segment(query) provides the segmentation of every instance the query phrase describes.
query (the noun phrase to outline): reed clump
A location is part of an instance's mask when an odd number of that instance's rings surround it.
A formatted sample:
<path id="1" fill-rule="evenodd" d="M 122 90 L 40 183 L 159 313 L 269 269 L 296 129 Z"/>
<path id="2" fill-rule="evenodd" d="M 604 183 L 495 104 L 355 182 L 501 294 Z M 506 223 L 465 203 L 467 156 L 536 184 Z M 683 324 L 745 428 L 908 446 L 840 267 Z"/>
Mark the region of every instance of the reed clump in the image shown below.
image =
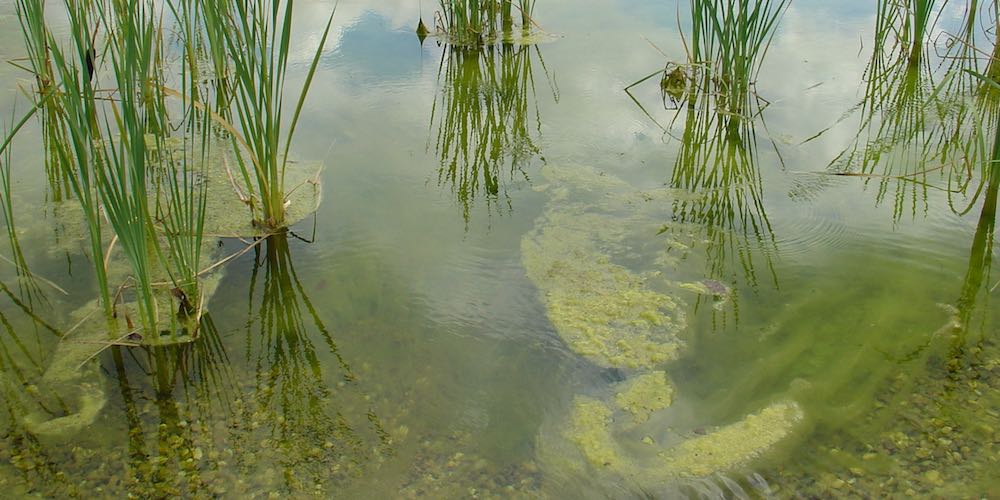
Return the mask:
<path id="1" fill-rule="evenodd" d="M 724 279 L 729 264 L 740 266 L 747 283 L 756 286 L 759 281 L 757 260 L 762 259 L 772 281 L 776 281 L 771 259 L 775 238 L 763 201 L 763 184 L 758 166 L 758 148 L 757 126 L 765 127 L 763 113 L 769 102 L 757 93 L 756 82 L 780 20 L 791 0 L 712 0 L 689 2 L 690 27 L 681 33 L 686 55 L 682 61 L 668 61 L 664 67 L 627 87 L 626 91 L 648 116 L 653 117 L 631 93 L 631 88 L 659 76 L 659 91 L 664 107 L 676 111 L 668 127 L 660 125 L 665 134 L 678 140 L 681 146 L 669 180 L 670 186 L 699 194 L 695 197 L 674 201 L 673 220 L 683 223 L 693 223 L 706 227 L 711 243 L 709 276 Z M 681 123 L 682 133 L 675 136 L 672 126 Z"/>
<path id="2" fill-rule="evenodd" d="M 41 118 L 51 188 L 60 188 L 59 199 L 71 198 L 81 207 L 99 296 L 114 339 L 123 336 L 115 320 L 124 320 L 126 334 L 144 334 L 147 339 L 160 339 L 162 331 L 195 333 L 202 310 L 204 276 L 219 266 L 208 261 L 205 221 L 223 214 L 210 214 L 209 198 L 226 196 L 246 203 L 255 231 L 240 230 L 248 236 L 283 228 L 288 198 L 284 180 L 290 143 L 332 21 L 332 13 L 288 121 L 283 98 L 290 51 L 292 1 L 219 2 L 194 0 L 65 0 L 57 7 L 66 14 L 67 35 L 56 37 L 48 27 L 45 0 L 16 0 L 27 56 L 20 65 L 33 74 L 32 110 L 15 123 L 0 149 L 6 151 L 18 131 L 36 115 Z M 208 188 L 209 169 L 218 170 L 220 137 L 231 144 L 242 184 L 231 176 L 232 186 Z M 212 62 L 214 93 L 207 88 L 205 59 Z M 163 40 L 168 33 L 177 39 Z"/>
<path id="3" fill-rule="evenodd" d="M 230 84 L 225 93 L 232 96 L 232 108 L 240 134 L 233 134 L 233 146 L 239 152 L 243 148 L 248 159 L 238 154 L 240 173 L 246 185 L 252 189 L 247 202 L 255 214 L 255 225 L 272 230 L 286 227 L 285 212 L 288 193 L 284 184 L 291 141 L 329 33 L 333 18 L 331 13 L 312 59 L 303 84 L 296 99 L 290 120 L 286 120 L 285 87 L 289 61 L 293 0 L 200 0 L 199 5 L 204 15 L 206 36 L 214 66 L 225 73 Z"/>
<path id="4" fill-rule="evenodd" d="M 501 39 L 509 39 L 514 35 L 515 19 L 519 20 L 521 34 L 528 33 L 533 23 L 532 16 L 535 3 L 534 0 L 439 0 L 439 9 L 434 16 L 434 24 L 437 32 L 445 37 L 449 43 L 460 45 L 479 45 L 491 43 Z M 420 26 L 424 26 L 421 19 L 417 34 L 427 36 L 428 31 L 425 26 L 421 31 Z"/>

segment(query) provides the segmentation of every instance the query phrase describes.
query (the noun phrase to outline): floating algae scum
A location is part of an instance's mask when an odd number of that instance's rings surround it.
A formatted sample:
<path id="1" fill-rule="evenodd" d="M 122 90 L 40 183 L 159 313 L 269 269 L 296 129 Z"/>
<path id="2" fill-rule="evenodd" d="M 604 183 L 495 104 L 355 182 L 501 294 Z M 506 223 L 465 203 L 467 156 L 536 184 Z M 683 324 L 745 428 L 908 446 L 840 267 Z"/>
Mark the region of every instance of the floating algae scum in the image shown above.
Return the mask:
<path id="1" fill-rule="evenodd" d="M 673 282 L 658 272 L 636 273 L 616 262 L 628 258 L 630 237 L 644 231 L 653 235 L 662 224 L 662 202 L 687 195 L 667 189 L 637 191 L 624 182 L 586 167 L 546 167 L 542 171 L 551 199 L 537 227 L 522 240 L 523 261 L 528 276 L 537 286 L 554 328 L 573 351 L 600 366 L 625 372 L 625 379 L 613 385 L 611 396 L 575 396 L 569 417 L 538 437 L 542 462 L 550 467 L 568 467 L 575 476 L 605 478 L 611 485 L 623 482 L 644 491 L 663 491 L 684 481 L 705 478 L 748 464 L 791 435 L 804 414 L 793 400 L 777 401 L 740 420 L 713 430 L 667 430 L 674 391 L 664 365 L 682 355 L 686 325 L 684 296 L 690 290 L 712 293 L 704 284 Z M 679 240 L 656 251 L 657 269 L 676 268 L 677 249 L 687 247 Z"/>

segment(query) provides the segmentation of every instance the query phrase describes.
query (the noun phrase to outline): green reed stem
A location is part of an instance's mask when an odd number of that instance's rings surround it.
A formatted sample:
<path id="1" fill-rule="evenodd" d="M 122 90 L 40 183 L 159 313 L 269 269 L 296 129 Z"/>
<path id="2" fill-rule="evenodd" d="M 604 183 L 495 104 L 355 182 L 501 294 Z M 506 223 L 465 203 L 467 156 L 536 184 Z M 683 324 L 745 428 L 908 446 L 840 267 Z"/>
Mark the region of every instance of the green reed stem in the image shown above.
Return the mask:
<path id="1" fill-rule="evenodd" d="M 284 226 L 286 196 L 284 180 L 291 141 L 333 20 L 331 13 L 295 104 L 291 120 L 287 122 L 287 131 L 283 131 L 285 106 L 284 99 L 292 26 L 293 0 L 252 0 L 248 1 L 202 0 L 201 6 L 205 16 L 206 32 L 217 68 L 231 67 L 234 80 L 231 90 L 240 130 L 250 150 L 249 162 L 240 161 L 241 172 L 247 185 L 253 188 L 263 216 L 257 223 L 271 229 Z"/>

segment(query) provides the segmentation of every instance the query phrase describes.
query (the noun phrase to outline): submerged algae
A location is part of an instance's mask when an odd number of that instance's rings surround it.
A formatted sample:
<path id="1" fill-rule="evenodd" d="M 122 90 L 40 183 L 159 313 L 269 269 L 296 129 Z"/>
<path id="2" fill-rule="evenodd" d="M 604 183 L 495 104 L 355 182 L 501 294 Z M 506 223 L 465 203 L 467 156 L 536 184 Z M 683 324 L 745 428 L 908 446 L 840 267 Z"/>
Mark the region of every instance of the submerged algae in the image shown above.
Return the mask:
<path id="1" fill-rule="evenodd" d="M 678 343 L 672 331 L 685 323 L 671 297 L 645 287 L 645 279 L 610 261 L 588 243 L 585 226 L 598 227 L 608 221 L 593 220 L 589 217 L 576 217 L 559 214 L 549 220 L 551 226 L 533 240 L 525 240 L 521 246 L 528 275 L 541 278 L 535 281 L 544 293 L 549 318 L 569 346 L 576 352 L 603 366 L 637 368 L 649 368 L 675 357 Z M 571 227 L 574 220 L 584 227 Z"/>
<path id="2" fill-rule="evenodd" d="M 747 463 L 768 450 L 791 433 L 804 416 L 802 411 L 796 403 L 784 401 L 775 403 L 734 423 L 730 424 L 705 435 L 692 438 L 681 443 L 665 459 L 671 469 L 682 475 L 704 476 Z"/>
<path id="3" fill-rule="evenodd" d="M 522 259 L 527 275 L 540 290 L 550 321 L 564 342 L 575 352 L 600 366 L 631 369 L 630 377 L 621 382 L 613 403 L 629 418 L 619 420 L 612 405 L 594 397 L 576 396 L 568 423 L 560 424 L 556 432 L 542 432 L 539 437 L 541 460 L 565 473 L 589 475 L 596 468 L 647 491 L 668 489 L 676 480 L 700 478 L 748 464 L 792 433 L 804 416 L 796 402 L 778 401 L 717 430 L 688 437 L 672 432 L 671 446 L 656 445 L 651 437 L 636 438 L 627 434 L 635 427 L 653 425 L 649 419 L 671 407 L 674 391 L 665 372 L 657 369 L 676 358 L 683 347 L 682 335 L 687 326 L 683 301 L 678 295 L 683 292 L 712 293 L 711 288 L 670 281 L 658 269 L 640 273 L 615 261 L 636 260 L 635 240 L 643 241 L 642 235 L 676 239 L 679 232 L 663 232 L 664 202 L 679 196 L 670 189 L 639 191 L 621 180 L 585 167 L 563 168 L 547 166 L 541 171 L 550 184 L 542 187 L 551 193 L 550 201 L 535 228 L 522 239 Z M 672 251 L 689 249 L 698 243 L 669 240 L 645 260 L 661 268 L 680 261 Z M 630 440 L 656 447 L 650 456 L 632 453 Z"/>
<path id="4" fill-rule="evenodd" d="M 135 302 L 118 304 L 119 318 L 108 320 L 100 311 L 100 306 L 95 299 L 70 315 L 78 321 L 70 333 L 62 338 L 38 384 L 38 392 L 43 398 L 36 409 L 27 413 L 23 420 L 27 429 L 38 435 L 59 436 L 78 431 L 94 422 L 107 399 L 95 357 L 112 345 L 135 346 L 160 346 L 192 342 L 197 338 L 195 318 L 181 318 L 176 315 L 172 307 L 159 309 L 158 325 L 162 325 L 159 335 L 141 335 L 128 325 L 129 310 L 134 317 Z M 214 293 L 221 279 L 221 269 L 204 280 L 201 291 L 206 300 Z M 172 297 L 168 290 L 157 290 L 158 302 L 172 305 Z M 60 415 L 53 415 L 47 408 L 62 408 Z"/>
<path id="5" fill-rule="evenodd" d="M 596 399 L 580 396 L 575 400 L 570 426 L 565 432 L 565 438 L 577 445 L 583 455 L 592 466 L 605 469 L 642 485 L 654 485 L 668 482 L 677 478 L 704 477 L 742 465 L 757 457 L 790 434 L 803 416 L 797 404 L 788 402 L 775 403 L 738 421 L 707 434 L 686 439 L 675 447 L 659 452 L 655 458 L 644 460 L 632 458 L 624 450 L 619 437 L 615 435 L 613 411 L 608 405 Z"/>
<path id="6" fill-rule="evenodd" d="M 616 394 L 615 400 L 618 407 L 632 414 L 634 423 L 639 424 L 648 421 L 652 413 L 668 407 L 672 404 L 673 392 L 673 387 L 669 382 L 665 371 L 654 371 L 637 376 L 622 383 L 623 391 Z"/>
<path id="7" fill-rule="evenodd" d="M 630 209 L 626 183 L 588 169 L 563 169 L 547 166 L 542 172 L 552 184 L 552 199 L 541 223 L 522 239 L 522 261 L 528 276 L 542 292 L 549 318 L 563 339 L 574 351 L 603 366 L 649 369 L 675 358 L 681 342 L 675 335 L 686 326 L 686 319 L 675 298 L 651 287 L 649 281 L 657 277 L 657 273 L 639 274 L 611 261 L 609 254 L 625 251 L 631 228 L 643 222 L 641 209 L 625 216 L 613 213 L 623 208 Z M 588 204 L 571 204 L 566 201 L 573 170 L 578 170 L 577 183 L 590 194 L 598 197 Z M 644 224 L 655 234 L 656 222 L 647 219 Z M 655 198 L 645 193 L 640 199 L 650 200 Z"/>

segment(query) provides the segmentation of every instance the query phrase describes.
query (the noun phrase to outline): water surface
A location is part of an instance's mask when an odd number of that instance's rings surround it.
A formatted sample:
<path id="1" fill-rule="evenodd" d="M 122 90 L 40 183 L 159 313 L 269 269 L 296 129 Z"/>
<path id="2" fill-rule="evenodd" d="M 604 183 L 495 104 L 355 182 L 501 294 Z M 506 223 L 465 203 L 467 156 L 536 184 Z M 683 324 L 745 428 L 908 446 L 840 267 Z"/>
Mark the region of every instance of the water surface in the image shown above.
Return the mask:
<path id="1" fill-rule="evenodd" d="M 81 432 L 58 438 L 34 435 L 21 420 L 35 398 L 32 391 L 76 309 L 93 299 L 87 252 L 43 174 L 37 127 L 24 133 L 13 154 L 17 227 L 32 271 L 66 289 L 67 296 L 44 284 L 27 294 L 13 267 L 0 263 L 3 396 L 0 484 L 17 496 L 102 495 L 454 497 L 695 495 L 742 491 L 781 496 L 859 494 L 991 496 L 1000 494 L 1000 352 L 997 348 L 996 275 L 991 270 L 994 213 L 981 197 L 876 177 L 830 175 L 845 151 L 870 144 L 863 111 L 874 32 L 874 7 L 795 0 L 783 15 L 753 91 L 770 103 L 740 130 L 753 136 L 733 158 L 696 150 L 690 136 L 706 123 L 665 105 L 654 79 L 626 94 L 624 87 L 685 54 L 678 28 L 687 24 L 684 2 L 578 2 L 550 0 L 537 4 L 536 17 L 547 33 L 539 43 L 461 51 L 412 33 L 420 13 L 416 2 L 341 1 L 294 146 L 296 158 L 323 161 L 324 200 L 313 218 L 228 264 L 199 343 L 176 349 L 110 348 L 99 355 L 101 381 L 110 397 L 94 423 Z M 566 427 L 577 396 L 603 397 L 637 370 L 605 366 L 569 346 L 549 317 L 544 286 L 525 271 L 522 241 L 574 202 L 589 214 L 584 194 L 560 195 L 573 184 L 547 169 L 590 170 L 621 183 L 628 202 L 601 216 L 630 237 L 610 258 L 633 273 L 661 272 L 658 292 L 676 297 L 687 325 L 678 333 L 679 356 L 660 365 L 674 385 L 674 403 L 649 433 L 659 444 L 705 434 L 780 401 L 794 401 L 805 415 L 790 435 L 752 460 L 708 477 L 681 477 L 673 484 L 613 474 L 592 476 L 545 455 L 545 442 Z M 297 3 L 296 83 L 304 76 L 331 3 Z M 17 57 L 20 42 L 11 3 L 0 1 L 4 59 Z M 4 65 L 2 107 L 9 116 L 26 75 Z M 949 2 L 941 17 L 941 32 L 961 22 L 962 10 Z M 707 283 L 726 287 L 726 298 L 671 285 Z M 890 143 L 904 158 L 910 141 Z M 926 180 L 935 187 L 948 184 L 939 174 Z M 237 240 L 219 240 L 223 248 L 240 248 Z M 669 245 L 670 264 L 656 259 Z M 711 175 L 728 165 L 732 176 Z"/>

